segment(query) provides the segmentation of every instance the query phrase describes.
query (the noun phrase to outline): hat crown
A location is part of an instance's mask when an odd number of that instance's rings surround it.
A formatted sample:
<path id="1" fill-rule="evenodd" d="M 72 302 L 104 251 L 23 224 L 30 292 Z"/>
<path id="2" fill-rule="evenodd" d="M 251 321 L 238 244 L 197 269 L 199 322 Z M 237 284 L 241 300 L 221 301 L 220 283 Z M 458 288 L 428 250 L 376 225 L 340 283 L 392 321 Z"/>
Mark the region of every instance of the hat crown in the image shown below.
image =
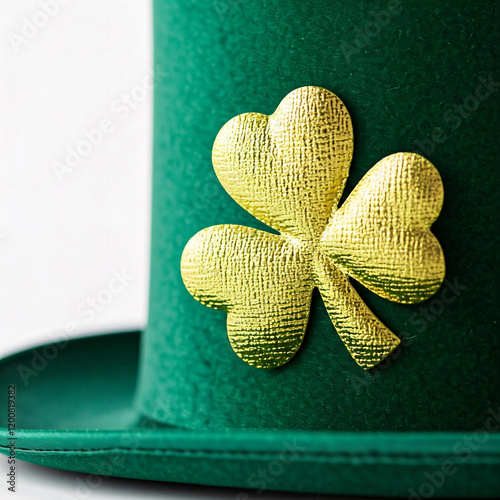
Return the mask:
<path id="1" fill-rule="evenodd" d="M 140 384 L 136 402 L 143 414 L 167 424 L 190 427 L 231 427 L 357 430 L 471 430 L 482 426 L 488 408 L 498 397 L 498 381 L 490 375 L 496 371 L 495 353 L 500 343 L 492 328 L 491 283 L 478 278 L 489 274 L 481 254 L 494 253 L 493 242 L 482 236 L 488 216 L 468 221 L 466 209 L 478 203 L 470 182 L 475 177 L 475 189 L 483 189 L 482 167 L 495 155 L 492 145 L 482 140 L 480 149 L 476 138 L 488 136 L 488 123 L 498 111 L 491 100 L 481 100 L 481 110 L 470 133 L 451 133 L 432 150 L 426 137 L 442 120 L 443 87 L 465 99 L 494 69 L 494 44 L 468 58 L 468 39 L 454 36 L 449 48 L 454 70 L 443 68 L 443 61 L 428 60 L 423 71 L 414 71 L 415 54 L 407 49 L 417 40 L 425 39 L 421 24 L 413 21 L 424 15 L 417 4 L 404 4 L 404 12 L 389 12 L 391 20 L 363 50 L 359 49 L 351 26 L 364 27 L 372 5 L 358 9 L 347 3 L 312 2 L 310 16 L 302 16 L 300 3 L 261 9 L 250 3 L 232 10 L 230 19 L 207 23 L 205 27 L 178 25 L 177 10 L 164 1 L 155 16 L 155 67 L 174 75 L 158 82 L 155 92 L 155 130 L 152 258 L 149 324 L 142 341 Z M 383 364 L 366 373 L 348 356 L 317 291 L 313 293 L 309 321 L 302 346 L 290 362 L 277 369 L 261 370 L 247 364 L 234 354 L 227 337 L 226 312 L 210 310 L 194 300 L 183 285 L 180 267 L 182 252 L 189 239 L 201 229 L 220 224 L 236 224 L 265 231 L 270 229 L 236 204 L 221 186 L 211 163 L 213 143 L 221 127 L 235 116 L 249 112 L 271 114 L 291 90 L 312 84 L 334 91 L 347 106 L 354 125 L 354 156 L 344 193 L 347 197 L 367 171 L 383 157 L 404 150 L 431 157 L 442 177 L 447 195 L 444 210 L 432 229 L 443 246 L 447 260 L 447 280 L 434 297 L 420 305 L 400 305 L 380 298 L 355 283 L 356 289 L 371 310 L 402 340 L 402 345 Z M 436 4 L 432 16 L 453 23 L 453 12 Z M 207 17 L 218 16 L 211 3 L 199 5 Z M 224 33 L 228 42 L 214 51 L 212 40 Z M 481 27 L 481 17 L 477 12 L 467 29 L 473 31 Z M 240 47 L 252 47 L 252 56 L 241 57 Z M 265 21 L 274 20 L 274 31 L 264 30 Z M 275 21 L 285 15 L 302 23 Z M 470 92 L 459 86 L 457 81 L 470 82 Z M 475 234 L 475 246 L 470 245 L 466 234 Z M 435 75 L 439 73 L 443 86 L 435 85 Z M 375 58 L 382 45 L 384 58 Z"/>

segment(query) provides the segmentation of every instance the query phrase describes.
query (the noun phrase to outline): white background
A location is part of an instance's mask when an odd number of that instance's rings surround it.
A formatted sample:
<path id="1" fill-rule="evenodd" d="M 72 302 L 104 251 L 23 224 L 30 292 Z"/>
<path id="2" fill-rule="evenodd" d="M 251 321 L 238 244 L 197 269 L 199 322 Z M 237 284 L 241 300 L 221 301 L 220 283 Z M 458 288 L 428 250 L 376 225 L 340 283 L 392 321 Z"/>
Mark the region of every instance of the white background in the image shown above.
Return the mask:
<path id="1" fill-rule="evenodd" d="M 55 0 L 0 0 L 0 339 L 0 356 L 52 340 L 51 335 L 67 332 L 72 336 L 143 327 L 146 321 L 148 276 L 152 93 L 146 78 L 152 67 L 151 15 L 149 2 L 133 0 L 67 0 L 63 6 Z M 70 168 L 63 168 L 70 150 L 78 150 L 87 156 Z M 125 286 L 111 283 L 113 292 L 107 291 L 114 272 L 126 273 Z M 107 119 L 107 133 L 94 131 Z M 95 145 L 86 140 L 85 133 L 92 134 Z M 132 92 L 140 101 L 126 100 Z"/>

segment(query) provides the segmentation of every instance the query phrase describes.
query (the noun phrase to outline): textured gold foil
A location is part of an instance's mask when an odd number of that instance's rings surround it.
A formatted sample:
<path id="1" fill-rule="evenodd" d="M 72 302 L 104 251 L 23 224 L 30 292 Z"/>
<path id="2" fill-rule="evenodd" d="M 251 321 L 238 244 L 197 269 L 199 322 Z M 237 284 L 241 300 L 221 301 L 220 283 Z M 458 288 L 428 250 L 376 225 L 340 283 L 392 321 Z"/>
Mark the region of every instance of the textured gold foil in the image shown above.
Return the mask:
<path id="1" fill-rule="evenodd" d="M 443 188 L 439 174 L 431 163 L 416 154 L 399 152 L 382 159 L 361 180 L 341 208 L 337 208 L 348 175 L 353 149 L 353 131 L 348 111 L 340 99 L 328 90 L 316 87 L 302 87 L 288 94 L 272 116 L 255 113 L 240 114 L 223 126 L 214 143 L 213 164 L 220 182 L 235 201 L 258 219 L 281 233 L 277 235 L 242 226 L 232 225 L 214 226 L 200 231 L 187 244 L 182 257 L 181 270 L 185 285 L 194 298 L 209 307 L 226 310 L 228 335 L 234 352 L 250 365 L 262 368 L 278 367 L 290 360 L 302 343 L 308 319 L 313 288 L 319 289 L 333 324 L 354 360 L 365 369 L 371 368 L 390 354 L 400 341 L 368 308 L 349 282 L 349 275 L 380 296 L 399 303 L 414 303 L 427 299 L 435 293 L 444 279 L 444 257 L 439 243 L 429 229 L 439 213 L 443 200 Z"/>

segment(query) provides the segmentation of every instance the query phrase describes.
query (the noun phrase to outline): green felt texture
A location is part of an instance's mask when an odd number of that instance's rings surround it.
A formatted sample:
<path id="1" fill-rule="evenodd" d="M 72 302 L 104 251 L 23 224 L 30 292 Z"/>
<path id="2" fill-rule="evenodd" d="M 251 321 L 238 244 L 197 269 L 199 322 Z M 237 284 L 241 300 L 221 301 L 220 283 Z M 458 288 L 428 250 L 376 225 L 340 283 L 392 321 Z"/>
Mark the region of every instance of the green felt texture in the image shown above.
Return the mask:
<path id="1" fill-rule="evenodd" d="M 410 487 L 419 492 L 423 484 L 430 483 L 429 474 L 440 484 L 442 464 L 450 458 L 456 464 L 452 475 L 446 476 L 442 486 L 435 489 L 435 497 L 497 496 L 500 491 L 500 476 L 497 472 L 500 462 L 500 434 L 485 436 L 460 433 L 387 433 L 383 434 L 363 433 L 241 430 L 235 431 L 199 431 L 174 429 L 142 419 L 131 410 L 137 367 L 138 333 L 126 333 L 70 341 L 49 364 L 25 385 L 18 366 L 30 367 L 33 362 L 33 352 L 25 351 L 0 362 L 0 386 L 5 389 L 9 384 L 16 384 L 16 458 L 56 468 L 103 475 L 105 477 L 86 476 L 87 484 L 94 485 L 112 476 L 234 487 L 318 493 L 409 497 Z M 0 424 L 0 453 L 8 454 L 9 435 L 4 427 L 6 412 L 2 412 Z M 22 464 L 17 463 L 17 468 L 22 489 Z M 260 497 L 258 492 L 250 491 L 249 498 Z M 496 421 L 500 426 L 500 412 Z"/>
<path id="2" fill-rule="evenodd" d="M 379 34 L 370 22 L 394 2 L 365 0 L 354 2 L 331 0 L 225 2 L 174 0 L 154 1 L 155 67 L 158 74 L 155 96 L 152 266 L 149 325 L 144 335 L 137 409 L 165 423 L 192 428 L 251 428 L 360 431 L 471 431 L 484 425 L 488 409 L 500 407 L 499 358 L 500 337 L 497 322 L 498 235 L 494 225 L 497 220 L 499 175 L 497 161 L 499 121 L 498 24 L 499 2 L 409 0 L 387 21 L 379 17 Z M 306 338 L 296 357 L 283 368 L 265 371 L 248 366 L 233 353 L 226 335 L 226 313 L 202 306 L 189 295 L 182 283 L 179 264 L 184 245 L 197 231 L 212 225 L 233 223 L 266 229 L 229 197 L 217 180 L 211 164 L 211 148 L 217 133 L 225 122 L 242 112 L 272 113 L 286 93 L 304 85 L 317 85 L 333 91 L 344 101 L 352 117 L 355 137 L 354 157 L 343 200 L 378 159 L 400 151 L 419 151 L 433 162 L 442 176 L 446 196 L 443 210 L 433 229 L 444 249 L 449 283 L 460 285 L 458 290 L 447 285 L 432 299 L 421 305 L 400 305 L 384 300 L 357 285 L 360 293 L 373 312 L 398 335 L 410 340 L 384 368 L 365 373 L 351 359 L 329 320 L 319 295 L 315 294 Z M 372 33 L 363 41 L 357 28 Z M 493 81 L 486 90 L 480 79 Z"/>
<path id="3" fill-rule="evenodd" d="M 138 415 L 131 403 L 136 386 L 139 342 L 139 335 L 136 331 L 118 335 L 103 335 L 43 346 L 11 356 L 0 363 L 0 379 L 2 390 L 0 402 L 3 408 L 7 408 L 7 386 L 16 385 L 16 425 L 18 429 L 53 429 L 64 430 L 87 429 L 126 429 L 138 420 Z M 7 427 L 7 411 L 0 412 L 0 427 Z"/>

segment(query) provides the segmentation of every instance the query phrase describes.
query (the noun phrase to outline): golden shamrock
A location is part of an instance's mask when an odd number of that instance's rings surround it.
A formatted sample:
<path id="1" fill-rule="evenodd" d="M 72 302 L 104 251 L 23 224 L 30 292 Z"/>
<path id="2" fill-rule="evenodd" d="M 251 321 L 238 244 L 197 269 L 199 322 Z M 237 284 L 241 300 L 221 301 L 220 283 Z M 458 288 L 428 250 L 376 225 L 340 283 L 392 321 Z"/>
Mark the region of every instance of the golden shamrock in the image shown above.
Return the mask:
<path id="1" fill-rule="evenodd" d="M 302 343 L 308 320 L 313 289 L 318 288 L 335 329 L 356 362 L 365 370 L 373 367 L 393 351 L 400 341 L 369 309 L 349 282 L 349 276 L 382 297 L 398 303 L 415 303 L 427 299 L 437 291 L 444 279 L 445 267 L 443 252 L 430 227 L 439 214 L 443 200 L 443 188 L 439 173 L 429 161 L 414 153 L 396 153 L 384 158 L 368 171 L 339 209 L 338 205 L 345 186 L 353 151 L 353 132 L 349 113 L 341 100 L 328 90 L 316 87 L 302 87 L 288 94 L 271 116 L 247 112 L 232 119 L 220 130 L 213 147 L 213 164 L 218 178 L 231 197 L 253 216 L 278 231 L 278 235 L 238 225 L 218 225 L 201 230 L 186 244 L 181 261 L 181 273 L 188 291 L 202 304 L 227 311 L 227 329 L 230 342 L 237 355 L 252 366 L 263 368 L 279 367 L 291 359 Z"/>

